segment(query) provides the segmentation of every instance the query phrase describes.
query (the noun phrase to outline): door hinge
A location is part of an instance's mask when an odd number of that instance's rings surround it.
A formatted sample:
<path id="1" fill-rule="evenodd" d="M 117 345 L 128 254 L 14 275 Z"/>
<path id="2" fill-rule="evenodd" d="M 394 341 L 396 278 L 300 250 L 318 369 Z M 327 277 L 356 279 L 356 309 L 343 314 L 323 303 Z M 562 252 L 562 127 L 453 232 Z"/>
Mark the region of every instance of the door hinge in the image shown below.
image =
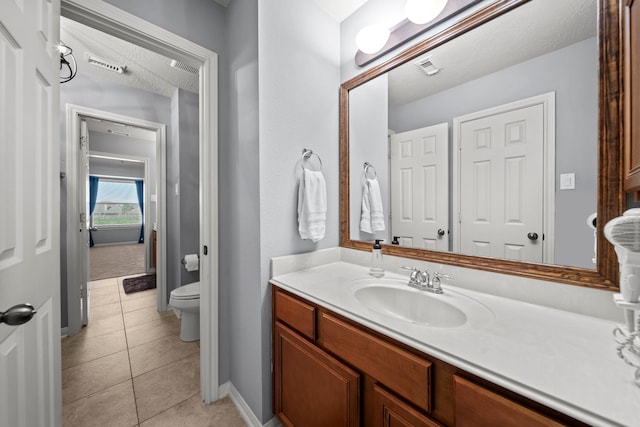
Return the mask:
<path id="1" fill-rule="evenodd" d="M 86 136 L 81 136 L 79 141 L 80 147 L 81 148 L 83 148 L 86 144 Z"/>

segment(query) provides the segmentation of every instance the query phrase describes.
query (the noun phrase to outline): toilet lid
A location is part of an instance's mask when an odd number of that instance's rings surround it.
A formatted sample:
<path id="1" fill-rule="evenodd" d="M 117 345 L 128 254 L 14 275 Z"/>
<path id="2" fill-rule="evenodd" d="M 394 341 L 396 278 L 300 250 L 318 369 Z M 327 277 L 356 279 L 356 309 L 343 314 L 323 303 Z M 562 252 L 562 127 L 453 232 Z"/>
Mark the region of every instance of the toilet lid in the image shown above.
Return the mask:
<path id="1" fill-rule="evenodd" d="M 200 298 L 200 282 L 195 282 L 190 284 L 184 285 L 175 289 L 171 292 L 171 296 L 175 299 L 182 299 L 180 300 Z"/>

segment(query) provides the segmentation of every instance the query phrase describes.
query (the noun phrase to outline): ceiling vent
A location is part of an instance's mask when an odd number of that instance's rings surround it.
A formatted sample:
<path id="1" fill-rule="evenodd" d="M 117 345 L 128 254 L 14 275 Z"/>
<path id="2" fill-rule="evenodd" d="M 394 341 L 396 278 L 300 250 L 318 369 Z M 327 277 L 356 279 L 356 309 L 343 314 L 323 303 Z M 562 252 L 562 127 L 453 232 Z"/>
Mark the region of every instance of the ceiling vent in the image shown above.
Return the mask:
<path id="1" fill-rule="evenodd" d="M 414 62 L 415 65 L 419 68 L 428 76 L 433 76 L 441 71 L 441 68 L 437 68 L 433 63 L 431 59 L 431 57 L 426 57 L 428 58 L 421 59 Z"/>
<path id="2" fill-rule="evenodd" d="M 88 63 L 97 67 L 105 69 L 116 73 L 123 74 L 126 72 L 127 67 L 109 63 L 109 62 L 103 60 L 92 56 L 87 54 L 86 57 Z"/>
<path id="3" fill-rule="evenodd" d="M 180 70 L 194 75 L 198 75 L 199 73 L 199 68 L 176 60 L 172 60 L 170 64 L 171 67 L 175 68 Z"/>

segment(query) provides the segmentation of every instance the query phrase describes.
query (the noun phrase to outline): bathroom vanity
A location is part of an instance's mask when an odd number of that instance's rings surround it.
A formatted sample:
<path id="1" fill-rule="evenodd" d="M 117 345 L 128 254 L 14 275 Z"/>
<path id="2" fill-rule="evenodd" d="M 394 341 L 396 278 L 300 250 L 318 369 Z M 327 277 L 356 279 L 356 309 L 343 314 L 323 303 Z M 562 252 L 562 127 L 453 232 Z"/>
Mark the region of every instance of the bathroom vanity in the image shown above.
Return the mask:
<path id="1" fill-rule="evenodd" d="M 632 372 L 616 357 L 611 333 L 613 322 L 444 285 L 444 295 L 429 295 L 406 286 L 407 277 L 390 273 L 380 280 L 368 276 L 366 267 L 343 262 L 335 262 L 276 276 L 272 280 L 273 340 L 273 410 L 284 426 L 476 426 L 481 425 L 520 426 L 591 425 L 595 426 L 640 425 L 635 414 L 640 407 L 640 389 L 632 384 Z"/>

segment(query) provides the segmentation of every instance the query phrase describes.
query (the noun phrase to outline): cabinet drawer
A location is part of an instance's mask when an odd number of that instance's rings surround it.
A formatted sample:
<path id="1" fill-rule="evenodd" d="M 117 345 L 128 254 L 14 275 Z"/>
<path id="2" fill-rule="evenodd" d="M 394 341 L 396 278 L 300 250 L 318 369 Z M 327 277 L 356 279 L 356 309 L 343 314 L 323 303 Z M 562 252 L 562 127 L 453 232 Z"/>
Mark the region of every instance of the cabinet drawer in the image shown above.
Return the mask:
<path id="1" fill-rule="evenodd" d="M 427 412 L 431 411 L 431 375 L 432 363 L 370 334 L 360 330 L 329 314 L 322 312 L 319 319 L 318 341 L 320 345 L 359 370 L 367 374 Z"/>
<path id="2" fill-rule="evenodd" d="M 281 321 L 287 324 L 294 329 L 311 340 L 315 340 L 315 330 L 316 332 L 315 318 L 316 308 L 296 298 L 285 293 L 276 288 L 275 297 L 275 313 L 276 319 Z"/>
<path id="3" fill-rule="evenodd" d="M 458 376 L 454 376 L 455 412 L 456 427 L 491 425 L 507 427 L 554 427 L 563 425 L 550 418 L 532 410 L 494 392 Z"/>
<path id="4" fill-rule="evenodd" d="M 377 384 L 374 387 L 374 402 L 373 406 L 374 412 L 374 427 L 440 427 L 442 425 L 430 419 L 418 411 Z"/>

